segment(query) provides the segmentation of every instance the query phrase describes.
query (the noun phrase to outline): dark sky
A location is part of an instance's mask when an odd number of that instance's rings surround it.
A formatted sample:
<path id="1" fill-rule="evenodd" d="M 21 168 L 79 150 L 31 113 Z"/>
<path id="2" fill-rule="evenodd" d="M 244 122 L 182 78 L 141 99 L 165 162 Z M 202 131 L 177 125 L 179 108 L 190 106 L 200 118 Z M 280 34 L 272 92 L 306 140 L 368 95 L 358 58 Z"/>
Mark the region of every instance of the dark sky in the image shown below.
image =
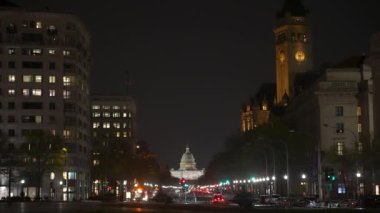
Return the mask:
<path id="1" fill-rule="evenodd" d="M 228 1 L 216 0 L 170 0 L 154 1 L 136 0 L 132 1 L 122 0 L 94 1 L 96 0 L 13 0 L 29 8 L 42 9 L 48 7 L 53 11 L 71 12 L 78 15 L 87 26 L 92 36 L 93 65 L 92 74 L 92 92 L 96 94 L 125 94 L 125 69 L 129 71 L 134 84 L 130 91 L 137 101 L 138 138 L 147 141 L 162 163 L 177 168 L 186 144 L 190 145 L 200 168 L 206 167 L 212 155 L 221 150 L 226 136 L 238 131 L 240 105 L 254 95 L 261 82 L 275 82 L 274 44 L 273 27 L 275 23 L 275 14 L 282 6 L 283 0 L 232 0 Z M 380 30 L 380 0 L 305 0 L 304 5 L 311 11 L 315 70 L 324 62 L 336 62 L 354 54 L 360 54 L 368 51 L 369 39 L 372 33 Z"/>

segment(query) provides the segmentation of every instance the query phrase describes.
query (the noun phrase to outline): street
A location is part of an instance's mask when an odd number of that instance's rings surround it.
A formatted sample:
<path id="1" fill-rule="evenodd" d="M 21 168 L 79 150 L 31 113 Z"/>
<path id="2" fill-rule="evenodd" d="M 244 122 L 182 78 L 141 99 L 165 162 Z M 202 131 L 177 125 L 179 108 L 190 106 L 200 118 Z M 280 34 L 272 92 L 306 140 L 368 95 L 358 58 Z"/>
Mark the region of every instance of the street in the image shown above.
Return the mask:
<path id="1" fill-rule="evenodd" d="M 87 213 L 98 213 L 131 212 L 177 212 L 181 213 L 196 212 L 202 213 L 203 212 L 310 212 L 308 213 L 317 212 L 378 212 L 374 209 L 370 210 L 356 209 L 310 209 L 296 208 L 288 209 L 264 207 L 256 207 L 248 209 L 243 209 L 236 206 L 226 205 L 228 206 L 215 206 L 207 204 L 198 205 L 182 204 L 170 204 L 170 205 L 151 203 L 112 203 L 90 202 L 73 202 L 69 203 L 59 202 L 20 202 L 9 205 L 6 203 L 0 203 L 0 213 L 57 213 L 78 213 L 82 212 Z"/>

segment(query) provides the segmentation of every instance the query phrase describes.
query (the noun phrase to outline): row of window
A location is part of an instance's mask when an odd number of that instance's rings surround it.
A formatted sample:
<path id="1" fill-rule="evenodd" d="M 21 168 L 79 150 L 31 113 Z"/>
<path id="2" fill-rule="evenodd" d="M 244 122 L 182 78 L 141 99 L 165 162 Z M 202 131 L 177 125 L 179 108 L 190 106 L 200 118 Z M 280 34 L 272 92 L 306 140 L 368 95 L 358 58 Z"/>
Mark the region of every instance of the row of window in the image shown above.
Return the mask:
<path id="1" fill-rule="evenodd" d="M 342 106 L 335 106 L 335 115 L 339 117 L 344 116 L 344 107 Z M 362 112 L 361 107 L 359 106 L 357 106 L 357 108 L 356 112 L 357 116 L 361 116 Z"/>
<path id="2" fill-rule="evenodd" d="M 22 68 L 27 69 L 43 69 L 43 62 L 39 61 L 22 61 L 21 66 L 22 64 Z M 8 69 L 15 69 L 16 67 L 16 62 L 14 61 L 8 61 Z M 63 64 L 63 68 L 65 71 L 73 68 L 73 65 L 71 64 L 65 64 L 67 63 Z M 52 62 L 49 62 L 49 70 L 55 70 L 56 68 L 56 63 Z M 0 60 L 0 68 L 2 68 L 2 63 Z"/>
<path id="3" fill-rule="evenodd" d="M 43 103 L 41 102 L 22 102 L 22 109 L 28 109 L 26 110 L 37 109 L 43 109 Z M 8 109 L 16 109 L 16 105 L 15 102 L 8 102 Z M 49 106 L 48 104 L 50 110 L 54 110 L 56 107 L 56 106 L 54 102 L 49 102 Z M 0 101 L 0 110 L 2 107 L 2 105 Z"/>
<path id="4" fill-rule="evenodd" d="M 21 48 L 21 55 L 36 56 L 42 56 L 44 51 L 40 48 Z M 16 48 L 11 47 L 13 48 L 8 48 L 8 52 L 7 50 L 8 55 L 16 55 L 17 53 Z M 72 54 L 73 53 L 69 50 L 62 50 L 62 55 L 65 56 L 71 56 Z M 48 55 L 56 55 L 57 51 L 56 49 L 48 49 L 47 51 Z"/>
<path id="5" fill-rule="evenodd" d="M 41 75 L 22 75 L 22 81 L 25 83 L 42 83 L 43 81 L 43 76 Z M 62 79 L 63 85 L 66 86 L 71 86 L 74 81 L 74 76 L 63 76 Z M 16 82 L 16 75 L 12 74 L 11 74 L 9 75 L 8 76 L 8 82 L 12 83 Z M 52 75 L 50 76 L 48 76 L 48 82 L 51 83 L 56 83 L 56 76 Z"/>
<path id="6" fill-rule="evenodd" d="M 40 88 L 35 89 L 31 89 L 27 88 L 26 89 L 22 89 L 22 96 L 35 96 L 39 97 L 43 96 L 43 89 L 38 89 Z M 71 92 L 67 90 L 63 90 L 63 98 L 66 99 L 70 99 L 71 93 Z M 17 95 L 16 90 L 17 89 L 8 89 L 7 94 L 10 96 L 15 96 Z M 48 96 L 51 97 L 55 97 L 56 95 L 56 90 L 54 89 L 49 89 L 48 92 Z M 1 94 L 1 89 L 0 92 Z"/>
<path id="7" fill-rule="evenodd" d="M 122 110 L 128 109 L 128 107 L 124 105 L 123 106 L 115 105 L 112 106 L 108 105 L 93 105 L 92 108 L 94 110 L 98 110 L 102 109 L 107 110 L 113 109 L 111 110 L 117 110 L 124 109 Z"/>
<path id="8" fill-rule="evenodd" d="M 97 112 L 93 112 L 93 117 L 96 118 L 100 117 L 109 118 L 111 117 L 116 118 L 122 117 L 125 118 L 132 118 L 132 113 L 130 112 L 126 113 L 128 112 L 119 113 L 121 112 L 102 112 L 104 113 Z"/>
<path id="9" fill-rule="evenodd" d="M 111 137 L 109 136 L 120 138 L 120 137 L 125 138 L 131 138 L 132 136 L 132 132 L 130 131 L 125 131 L 121 132 L 117 131 L 119 132 L 114 132 L 111 136 L 108 132 L 105 136 L 107 137 Z M 97 132 L 93 131 L 92 136 L 93 134 L 94 139 L 95 138 L 98 136 Z"/>
<path id="10" fill-rule="evenodd" d="M 31 20 L 23 20 L 23 21 L 21 25 L 22 28 L 37 29 L 42 29 L 44 25 L 42 21 L 38 20 L 39 21 Z M 74 23 L 68 22 L 66 24 L 66 30 L 70 30 L 74 31 L 76 30 L 76 26 Z M 17 32 L 17 25 L 14 23 L 9 23 L 7 26 L 7 31 L 12 30 L 16 30 Z M 57 27 L 55 25 L 51 25 L 51 24 L 47 26 L 47 29 L 51 31 L 56 30 L 57 30 Z"/>
<path id="11" fill-rule="evenodd" d="M 131 128 L 132 126 L 132 125 L 129 121 L 127 124 L 126 122 L 122 123 L 117 122 L 113 122 L 112 125 L 112 127 L 118 129 L 122 128 L 126 129 L 127 128 Z M 109 122 L 102 122 L 104 123 L 97 122 L 93 122 L 93 128 L 99 128 L 101 127 L 106 129 L 111 128 L 111 123 Z"/>

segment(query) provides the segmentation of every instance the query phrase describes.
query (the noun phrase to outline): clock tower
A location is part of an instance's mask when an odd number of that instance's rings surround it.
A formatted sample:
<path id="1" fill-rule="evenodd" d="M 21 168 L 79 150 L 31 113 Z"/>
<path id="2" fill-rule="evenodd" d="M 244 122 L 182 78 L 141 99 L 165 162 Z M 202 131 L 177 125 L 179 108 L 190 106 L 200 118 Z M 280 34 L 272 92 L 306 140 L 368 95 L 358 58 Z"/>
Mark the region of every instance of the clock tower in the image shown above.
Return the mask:
<path id="1" fill-rule="evenodd" d="M 296 93 L 296 77 L 312 69 L 312 44 L 311 29 L 309 22 L 308 10 L 304 8 L 301 0 L 285 0 L 282 10 L 277 13 L 277 17 L 276 26 L 274 30 L 275 38 L 276 70 L 276 100 L 277 104 L 286 104 L 287 100 L 292 99 Z"/>

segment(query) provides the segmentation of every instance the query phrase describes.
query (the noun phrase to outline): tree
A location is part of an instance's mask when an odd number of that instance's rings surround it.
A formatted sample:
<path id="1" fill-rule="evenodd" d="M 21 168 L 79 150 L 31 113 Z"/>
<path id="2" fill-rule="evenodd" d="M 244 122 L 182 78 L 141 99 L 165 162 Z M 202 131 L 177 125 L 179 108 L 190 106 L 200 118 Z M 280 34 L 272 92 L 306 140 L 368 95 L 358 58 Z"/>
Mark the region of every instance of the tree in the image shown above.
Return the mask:
<path id="1" fill-rule="evenodd" d="M 33 177 L 37 184 L 37 191 L 36 196 L 38 200 L 40 197 L 40 191 L 42 184 L 42 178 L 45 173 L 49 171 L 54 171 L 63 167 L 65 159 L 65 153 L 63 150 L 64 146 L 62 141 L 60 137 L 54 135 L 47 131 L 43 130 L 35 130 L 29 132 L 25 137 L 25 142 L 21 146 L 21 152 L 24 157 L 25 155 L 24 167 L 25 165 L 25 172 L 29 173 Z"/>

